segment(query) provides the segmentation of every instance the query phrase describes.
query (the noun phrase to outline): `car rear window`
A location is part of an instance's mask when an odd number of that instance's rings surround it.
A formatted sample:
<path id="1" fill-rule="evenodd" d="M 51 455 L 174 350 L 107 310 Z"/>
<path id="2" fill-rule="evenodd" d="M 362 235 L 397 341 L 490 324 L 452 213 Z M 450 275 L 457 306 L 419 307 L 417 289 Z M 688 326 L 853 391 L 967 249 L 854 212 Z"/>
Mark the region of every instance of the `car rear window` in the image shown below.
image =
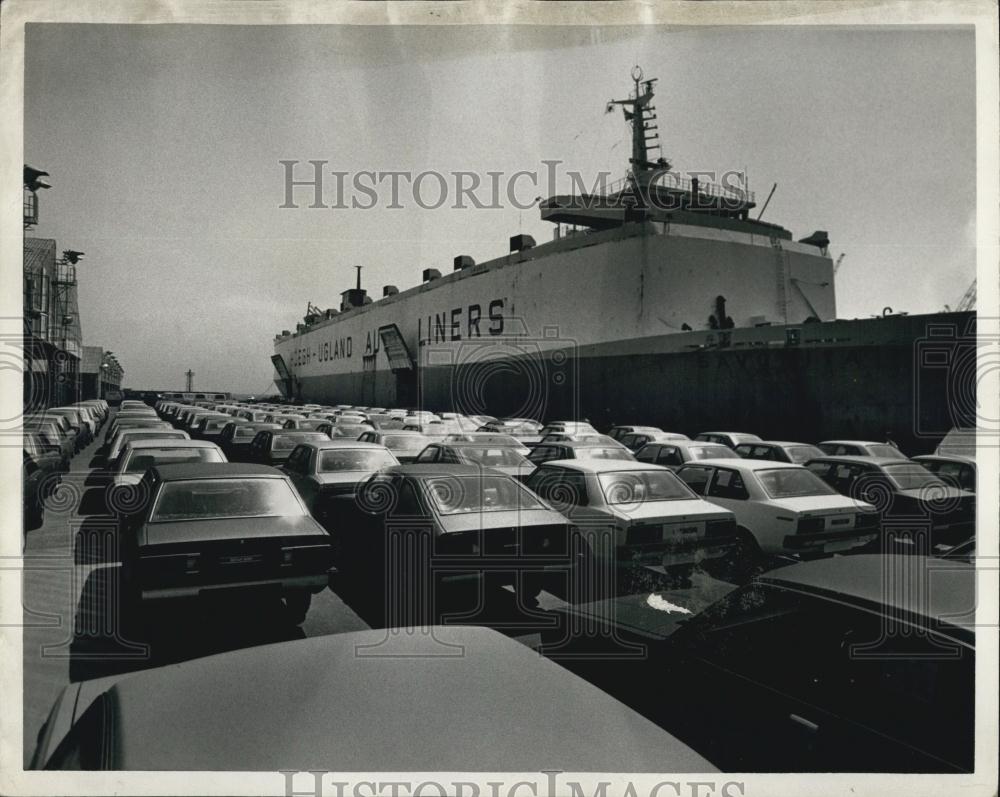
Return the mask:
<path id="1" fill-rule="evenodd" d="M 803 468 L 793 468 L 789 467 L 755 471 L 757 476 L 765 492 L 772 498 L 783 498 L 837 494 L 834 490 L 811 471 Z"/>
<path id="2" fill-rule="evenodd" d="M 917 489 L 933 486 L 946 487 L 945 483 L 921 465 L 914 463 L 901 463 L 897 465 L 884 465 L 884 470 L 900 489 L 906 490 Z"/>
<path id="3" fill-rule="evenodd" d="M 390 449 L 411 450 L 420 450 L 424 448 L 428 442 L 426 438 L 414 435 L 386 435 L 383 439 L 384 445 Z"/>
<path id="4" fill-rule="evenodd" d="M 601 459 L 631 461 L 635 459 L 627 449 L 622 448 L 617 447 L 580 447 L 575 449 L 576 457 L 580 459 Z"/>
<path id="5" fill-rule="evenodd" d="M 608 504 L 631 504 L 655 501 L 690 499 L 695 497 L 691 490 L 672 472 L 667 470 L 610 472 L 598 474 L 598 479 Z"/>
<path id="6" fill-rule="evenodd" d="M 460 459 L 469 464 L 477 464 L 489 467 L 515 467 L 528 463 L 527 458 L 517 452 L 514 448 L 505 446 L 481 447 L 463 446 L 456 449 Z"/>
<path id="7" fill-rule="evenodd" d="M 313 433 L 309 432 L 294 434 L 278 434 L 273 437 L 272 451 L 291 450 L 301 443 L 313 440 L 330 440 L 325 434 L 318 432 Z"/>
<path id="8" fill-rule="evenodd" d="M 812 459 L 823 456 L 823 452 L 815 446 L 802 445 L 800 446 L 788 446 L 784 449 L 792 462 L 798 464 L 802 464 Z"/>
<path id="9" fill-rule="evenodd" d="M 398 464 L 397 460 L 388 452 L 375 449 L 334 449 L 321 452 L 319 467 L 319 472 L 362 471 L 374 471 L 386 466 Z"/>
<path id="10" fill-rule="evenodd" d="M 434 503 L 440 513 L 446 515 L 501 511 L 547 509 L 535 495 L 512 478 L 504 476 L 472 475 L 459 477 L 447 476 L 427 478 L 425 484 Z"/>
<path id="11" fill-rule="evenodd" d="M 734 450 L 722 445 L 714 444 L 714 445 L 694 446 L 688 447 L 688 452 L 692 460 L 712 459 L 741 458 Z"/>
<path id="12" fill-rule="evenodd" d="M 901 456 L 901 452 L 893 446 L 888 444 L 872 444 L 867 447 L 869 454 L 874 457 L 881 457 L 892 458 Z"/>
<path id="13" fill-rule="evenodd" d="M 171 482 L 163 486 L 151 516 L 150 521 L 167 521 L 251 517 L 282 516 L 301 516 L 306 514 L 289 483 L 282 478 L 228 478 L 224 479 L 199 479 Z"/>
<path id="14" fill-rule="evenodd" d="M 124 466 L 125 473 L 142 473 L 149 468 L 158 465 L 200 462 L 225 462 L 224 458 L 219 451 L 209 448 L 144 448 L 133 451 Z"/>

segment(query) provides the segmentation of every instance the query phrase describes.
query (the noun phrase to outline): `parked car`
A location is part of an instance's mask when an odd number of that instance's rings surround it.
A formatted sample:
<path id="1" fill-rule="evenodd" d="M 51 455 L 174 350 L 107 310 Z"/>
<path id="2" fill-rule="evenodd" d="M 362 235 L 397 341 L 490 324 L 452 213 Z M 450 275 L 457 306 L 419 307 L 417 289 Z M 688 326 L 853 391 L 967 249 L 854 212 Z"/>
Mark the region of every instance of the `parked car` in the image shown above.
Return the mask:
<path id="1" fill-rule="evenodd" d="M 527 459 L 537 466 L 550 460 L 579 459 L 597 459 L 627 461 L 635 461 L 633 455 L 625 448 L 619 444 L 607 445 L 599 443 L 565 441 L 556 443 L 539 443 L 533 447 Z"/>
<path id="2" fill-rule="evenodd" d="M 631 704 L 727 772 L 944 773 L 972 772 L 975 766 L 976 658 L 973 620 L 976 603 L 976 568 L 958 561 L 942 565 L 900 556 L 858 555 L 801 562 L 767 572 L 742 588 L 730 589 L 704 609 L 694 604 L 691 597 L 666 594 L 563 607 L 556 612 L 567 620 L 543 636 L 543 652 L 550 637 L 570 668 L 587 668 L 585 675 L 597 686 Z M 614 624 L 622 647 L 640 642 L 645 655 L 616 664 L 608 654 L 598 660 L 591 652 L 593 635 L 574 634 L 569 644 L 565 639 L 568 628 L 593 628 L 597 623 Z M 681 687 L 649 689 L 650 682 Z"/>
<path id="3" fill-rule="evenodd" d="M 64 429 L 71 429 L 75 435 L 75 450 L 79 451 L 91 442 L 93 436 L 88 426 L 83 422 L 80 412 L 75 410 L 54 408 L 45 410 L 38 417 L 44 419 L 61 419 L 60 424 Z"/>
<path id="4" fill-rule="evenodd" d="M 318 431 L 301 431 L 278 429 L 280 430 L 262 430 L 257 432 L 250 444 L 248 454 L 250 461 L 261 464 L 278 465 L 284 462 L 297 445 L 306 442 L 329 440 L 328 436 Z"/>
<path id="5" fill-rule="evenodd" d="M 147 438 L 132 440 L 126 443 L 113 469 L 112 482 L 115 486 L 138 484 L 148 469 L 154 466 L 188 463 L 219 463 L 227 461 L 221 449 L 214 443 L 202 440 Z"/>
<path id="6" fill-rule="evenodd" d="M 272 467 L 229 463 L 190 463 L 152 466 L 134 489 L 147 500 L 137 501 L 135 510 L 122 515 L 120 535 L 124 610 L 133 614 L 141 610 L 142 601 L 198 596 L 218 590 L 270 590 L 283 598 L 292 623 L 302 623 L 310 606 L 312 594 L 326 588 L 331 561 L 329 535 L 310 515 L 288 478 Z"/>
<path id="7" fill-rule="evenodd" d="M 441 463 L 475 465 L 493 469 L 515 477 L 525 477 L 533 471 L 535 466 L 513 446 L 474 442 L 456 442 L 431 443 L 414 459 L 415 463 Z"/>
<path id="8" fill-rule="evenodd" d="M 551 460 L 539 466 L 525 481 L 526 485 L 577 526 L 594 534 L 611 534 L 610 546 L 590 544 L 598 557 L 608 548 L 616 566 L 631 566 L 644 563 L 667 567 L 686 578 L 701 561 L 723 556 L 735 539 L 736 523 L 733 513 L 699 497 L 669 469 L 627 460 Z"/>
<path id="9" fill-rule="evenodd" d="M 258 432 L 266 430 L 273 431 L 281 428 L 276 424 L 266 424 L 261 422 L 231 423 L 224 426 L 219 437 L 218 444 L 222 449 L 228 461 L 235 462 L 248 462 L 250 455 L 250 445 Z"/>
<path id="10" fill-rule="evenodd" d="M 319 427 L 327 422 L 321 418 L 286 418 L 282 424 L 282 428 L 293 430 L 319 430 Z"/>
<path id="11" fill-rule="evenodd" d="M 904 456 L 894 444 L 882 442 L 855 440 L 828 440 L 817 444 L 823 454 L 835 456 L 862 456 L 884 458 L 903 458 Z"/>
<path id="12" fill-rule="evenodd" d="M 330 522 L 331 501 L 333 497 L 354 492 L 360 482 L 383 468 L 399 464 L 398 460 L 386 447 L 376 444 L 345 440 L 327 440 L 298 444 L 280 468 L 292 481 L 310 512 L 324 525 Z"/>
<path id="13" fill-rule="evenodd" d="M 873 505 L 840 495 L 806 467 L 794 464 L 737 458 L 701 461 L 684 465 L 676 472 L 694 492 L 734 513 L 738 524 L 736 545 L 733 551 L 733 563 L 741 576 L 751 573 L 765 555 L 804 558 L 851 550 L 876 540 L 879 530 L 879 516 Z"/>
<path id="14" fill-rule="evenodd" d="M 46 443 L 39 434 L 25 432 L 23 438 L 22 483 L 23 527 L 25 531 L 35 529 L 41 526 L 43 522 L 45 501 L 59 482 L 63 471 L 63 462 L 62 453 L 58 446 Z"/>
<path id="15" fill-rule="evenodd" d="M 738 459 L 739 455 L 732 449 L 722 444 L 697 441 L 672 439 L 664 441 L 655 441 L 648 443 L 634 453 L 637 461 L 665 466 L 675 470 L 687 462 L 693 462 L 708 459 Z"/>
<path id="16" fill-rule="evenodd" d="M 63 449 L 69 451 L 71 457 L 84 446 L 78 428 L 72 426 L 66 416 L 55 414 L 47 414 L 43 412 L 30 418 L 30 424 L 54 424 L 63 442 Z"/>
<path id="17" fill-rule="evenodd" d="M 95 438 L 97 431 L 96 423 L 87 410 L 83 408 L 75 406 L 65 406 L 63 407 L 55 407 L 47 409 L 46 413 L 62 414 L 68 417 L 71 424 L 79 428 L 86 444 Z"/>
<path id="18" fill-rule="evenodd" d="M 185 440 L 190 439 L 186 432 L 169 428 L 131 427 L 123 427 L 108 446 L 106 460 L 106 465 L 113 466 L 126 444 L 133 441 L 150 439 L 159 441 L 174 440 Z"/>
<path id="19" fill-rule="evenodd" d="M 922 455 L 913 457 L 913 461 L 917 462 L 946 483 L 954 487 L 970 492 L 975 493 L 977 485 L 977 468 L 975 459 L 957 454 L 936 454 L 934 455 Z"/>
<path id="20" fill-rule="evenodd" d="M 383 445 L 391 451 L 401 463 L 411 462 L 432 441 L 428 437 L 418 432 L 403 430 L 371 430 L 362 433 L 358 438 L 359 441 Z"/>
<path id="21" fill-rule="evenodd" d="M 548 581 L 561 575 L 571 578 L 590 550 L 564 518 L 518 481 L 498 471 L 471 465 L 439 464 L 411 464 L 387 468 L 371 476 L 359 486 L 355 495 L 335 499 L 340 505 L 330 511 L 339 517 L 332 532 L 347 577 L 367 588 L 371 597 L 422 615 L 418 621 L 428 620 L 426 612 L 439 613 L 454 589 L 485 583 L 487 595 L 493 587 L 512 584 L 523 602 L 530 605 Z M 401 557 L 389 553 L 403 545 L 418 555 Z M 412 594 L 394 595 L 396 589 L 417 590 Z M 386 572 L 392 566 L 404 569 L 402 573 Z M 434 591 L 433 601 L 425 590 L 429 584 Z M 428 543 L 408 542 L 415 538 Z"/>
<path id="22" fill-rule="evenodd" d="M 588 421 L 551 421 L 536 432 L 542 437 L 548 434 L 557 433 L 596 433 L 597 431 Z"/>
<path id="23" fill-rule="evenodd" d="M 514 449 L 520 454 L 525 456 L 530 452 L 530 448 L 521 440 L 509 434 L 492 432 L 474 431 L 446 435 L 443 443 L 458 442 L 473 442 L 486 445 L 510 447 Z"/>
<path id="24" fill-rule="evenodd" d="M 228 414 L 213 416 L 203 416 L 199 418 L 191 434 L 193 439 L 206 440 L 212 442 L 218 442 L 221 436 L 222 431 L 229 423 L 246 423 L 245 419 L 239 419 Z"/>
<path id="25" fill-rule="evenodd" d="M 802 464 L 824 454 L 819 448 L 810 444 L 782 441 L 764 441 L 753 443 L 741 443 L 734 449 L 738 455 L 744 458 L 775 461 Z"/>
<path id="26" fill-rule="evenodd" d="M 61 463 L 62 470 L 69 471 L 70 461 L 74 453 L 73 440 L 62 432 L 54 421 L 38 421 L 29 417 L 23 421 L 22 427 L 25 434 L 37 435 L 41 443 L 46 446 L 53 446 L 58 449 Z"/>
<path id="27" fill-rule="evenodd" d="M 540 443 L 544 444 L 560 442 L 576 442 L 597 444 L 605 446 L 616 446 L 626 448 L 623 444 L 612 438 L 606 435 L 595 433 L 588 433 L 578 432 L 570 433 L 550 432 L 541 437 Z"/>
<path id="28" fill-rule="evenodd" d="M 608 431 L 608 436 L 623 443 L 625 437 L 631 434 L 638 433 L 661 433 L 663 430 L 655 426 L 627 425 L 615 425 Z"/>
<path id="29" fill-rule="evenodd" d="M 712 764 L 632 709 L 572 673 L 496 630 L 447 624 L 387 636 L 384 630 L 355 631 L 247 648 L 126 674 L 68 684 L 58 697 L 43 728 L 31 764 L 32 769 L 180 770 L 201 771 L 407 771 L 540 772 L 544 771 L 715 772 Z M 353 705 L 350 723 L 329 722 Z M 498 721 L 517 732 L 496 734 Z M 419 695 L 421 710 L 406 710 Z M 219 744 L 219 728 L 226 728 L 226 744 Z"/>
<path id="30" fill-rule="evenodd" d="M 762 440 L 757 434 L 735 432 L 715 431 L 713 432 L 704 432 L 700 433 L 694 438 L 696 441 L 717 443 L 723 445 L 735 450 L 736 446 L 745 442 L 757 442 Z"/>
<path id="31" fill-rule="evenodd" d="M 620 442 L 627 448 L 634 453 L 647 444 L 653 442 L 689 441 L 688 437 L 680 433 L 657 431 L 635 431 L 627 434 L 620 438 Z"/>
<path id="32" fill-rule="evenodd" d="M 948 432 L 935 449 L 935 454 L 947 456 L 955 455 L 974 459 L 976 455 L 976 448 L 977 432 L 975 428 L 969 428 L 955 427 Z"/>
<path id="33" fill-rule="evenodd" d="M 855 500 L 868 501 L 877 507 L 883 524 L 891 531 L 884 542 L 893 549 L 929 553 L 938 545 L 951 546 L 963 542 L 975 534 L 975 494 L 949 485 L 918 463 L 898 456 L 894 458 L 878 458 L 871 456 L 827 456 L 810 461 L 806 467 L 838 492 Z"/>
<path id="34" fill-rule="evenodd" d="M 328 434 L 331 439 L 339 439 L 356 440 L 363 434 L 374 429 L 372 425 L 366 423 L 358 424 L 338 423 L 333 425 Z M 323 424 L 320 428 L 325 429 L 327 425 Z"/>

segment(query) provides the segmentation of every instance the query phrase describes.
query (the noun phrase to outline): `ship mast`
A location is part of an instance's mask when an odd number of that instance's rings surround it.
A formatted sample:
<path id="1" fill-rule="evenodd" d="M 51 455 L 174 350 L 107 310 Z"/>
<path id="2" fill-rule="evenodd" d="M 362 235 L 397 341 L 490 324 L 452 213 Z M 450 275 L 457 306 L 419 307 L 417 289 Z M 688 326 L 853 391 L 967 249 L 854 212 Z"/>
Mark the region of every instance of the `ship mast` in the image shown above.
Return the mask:
<path id="1" fill-rule="evenodd" d="M 656 78 L 645 80 L 642 70 L 638 65 L 632 68 L 631 76 L 634 82 L 634 89 L 629 99 L 611 100 L 607 103 L 606 112 L 611 112 L 616 105 L 622 106 L 625 119 L 632 126 L 632 142 L 631 173 L 638 182 L 648 184 L 652 172 L 670 170 L 670 164 L 661 156 L 654 163 L 650 159 L 650 150 L 660 150 L 656 112 L 652 102 L 654 94 L 653 88 Z"/>

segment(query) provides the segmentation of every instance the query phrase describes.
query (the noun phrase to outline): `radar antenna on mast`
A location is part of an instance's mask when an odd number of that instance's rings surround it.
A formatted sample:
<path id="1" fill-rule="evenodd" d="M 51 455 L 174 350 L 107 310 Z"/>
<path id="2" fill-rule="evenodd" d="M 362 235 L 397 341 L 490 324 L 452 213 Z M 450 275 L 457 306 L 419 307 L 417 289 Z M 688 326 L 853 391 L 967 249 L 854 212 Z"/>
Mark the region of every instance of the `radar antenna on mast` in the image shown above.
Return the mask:
<path id="1" fill-rule="evenodd" d="M 658 81 L 655 77 L 645 81 L 642 69 L 637 64 L 632 70 L 631 74 L 635 87 L 629 99 L 609 100 L 606 106 L 606 113 L 611 113 L 616 105 L 622 106 L 625 119 L 632 126 L 632 156 L 630 160 L 635 172 L 654 170 L 670 170 L 670 164 L 661 156 L 654 162 L 650 162 L 649 151 L 661 149 L 659 142 L 656 111 L 651 102 L 654 95 L 653 84 Z"/>

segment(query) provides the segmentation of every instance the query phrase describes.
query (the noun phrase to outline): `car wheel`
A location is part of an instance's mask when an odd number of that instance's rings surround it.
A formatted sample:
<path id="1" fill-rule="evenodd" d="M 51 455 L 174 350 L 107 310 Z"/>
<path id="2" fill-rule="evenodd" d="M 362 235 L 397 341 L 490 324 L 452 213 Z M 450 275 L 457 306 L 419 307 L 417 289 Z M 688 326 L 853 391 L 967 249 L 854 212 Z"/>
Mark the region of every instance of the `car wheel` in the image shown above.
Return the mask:
<path id="1" fill-rule="evenodd" d="M 738 527 L 735 541 L 729 552 L 721 558 L 720 566 L 722 571 L 720 575 L 738 584 L 743 584 L 750 581 L 757 575 L 764 571 L 764 558 L 755 538 L 751 532 L 743 527 Z"/>
<path id="2" fill-rule="evenodd" d="M 297 590 L 297 591 L 286 593 L 284 597 L 284 601 L 288 618 L 292 625 L 296 626 L 301 625 L 304 621 L 311 605 L 312 593 L 304 590 Z"/>

